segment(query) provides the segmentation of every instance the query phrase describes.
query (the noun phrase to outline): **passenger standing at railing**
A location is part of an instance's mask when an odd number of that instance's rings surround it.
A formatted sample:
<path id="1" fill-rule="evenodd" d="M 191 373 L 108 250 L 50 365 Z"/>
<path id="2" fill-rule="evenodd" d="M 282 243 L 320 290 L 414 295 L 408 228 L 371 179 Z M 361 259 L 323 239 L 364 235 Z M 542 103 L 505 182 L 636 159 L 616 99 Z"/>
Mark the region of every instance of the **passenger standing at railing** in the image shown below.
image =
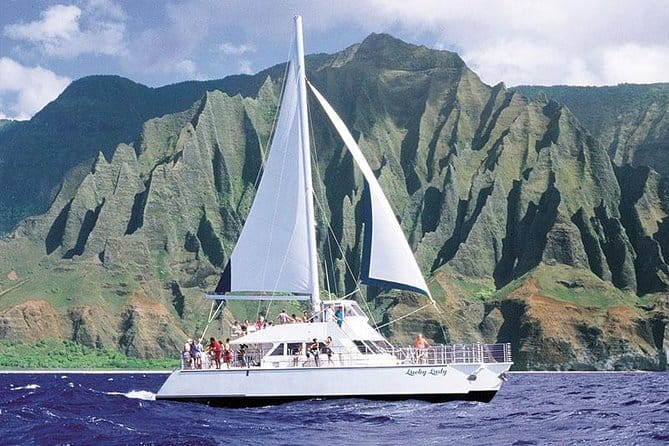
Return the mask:
<path id="1" fill-rule="evenodd" d="M 333 340 L 331 336 L 328 336 L 325 345 L 325 352 L 327 355 L 328 361 L 328 365 L 334 365 L 332 358 L 334 345 Z"/>
<path id="2" fill-rule="evenodd" d="M 226 365 L 227 368 L 229 369 L 231 365 L 233 357 L 231 345 L 230 347 L 230 340 L 231 339 L 227 338 L 226 339 L 222 346 L 223 352 L 223 360 Z"/>
<path id="3" fill-rule="evenodd" d="M 422 333 L 419 333 L 415 341 L 415 345 L 417 357 L 419 363 L 424 363 L 426 354 L 427 352 L 427 348 L 429 348 L 429 344 L 425 338 L 423 337 Z"/>
<path id="4" fill-rule="evenodd" d="M 314 362 L 316 367 L 320 367 L 319 355 L 320 351 L 320 343 L 315 337 L 309 349 L 309 350 L 314 359 Z"/>
<path id="5" fill-rule="evenodd" d="M 188 339 L 183 348 L 182 353 L 184 368 L 192 368 L 193 364 L 192 360 L 191 349 L 192 339 Z"/>
<path id="6" fill-rule="evenodd" d="M 221 369 L 221 360 L 222 352 L 221 345 L 214 339 L 216 338 L 211 337 L 209 346 L 208 351 L 217 369 Z"/>
<path id="7" fill-rule="evenodd" d="M 342 310 L 340 307 L 338 307 L 335 313 L 335 320 L 339 327 L 341 328 L 343 323 L 344 317 Z"/>

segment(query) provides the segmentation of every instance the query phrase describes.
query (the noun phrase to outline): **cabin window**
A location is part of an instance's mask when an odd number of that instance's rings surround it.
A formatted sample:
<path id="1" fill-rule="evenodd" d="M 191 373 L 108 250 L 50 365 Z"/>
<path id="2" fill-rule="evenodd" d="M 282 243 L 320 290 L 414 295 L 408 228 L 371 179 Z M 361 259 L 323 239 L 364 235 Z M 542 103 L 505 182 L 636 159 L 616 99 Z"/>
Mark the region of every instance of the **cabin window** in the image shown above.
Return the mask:
<path id="1" fill-rule="evenodd" d="M 285 343 L 282 343 L 280 344 L 270 352 L 268 356 L 281 356 L 285 355 Z"/>
<path id="2" fill-rule="evenodd" d="M 303 352 L 303 344 L 301 343 L 288 343 L 287 346 L 287 353 L 293 355 L 301 351 Z"/>
<path id="3" fill-rule="evenodd" d="M 363 341 L 359 340 L 353 340 L 354 343 L 358 349 L 362 354 L 379 353 L 379 348 L 374 345 L 370 342 L 367 343 Z"/>

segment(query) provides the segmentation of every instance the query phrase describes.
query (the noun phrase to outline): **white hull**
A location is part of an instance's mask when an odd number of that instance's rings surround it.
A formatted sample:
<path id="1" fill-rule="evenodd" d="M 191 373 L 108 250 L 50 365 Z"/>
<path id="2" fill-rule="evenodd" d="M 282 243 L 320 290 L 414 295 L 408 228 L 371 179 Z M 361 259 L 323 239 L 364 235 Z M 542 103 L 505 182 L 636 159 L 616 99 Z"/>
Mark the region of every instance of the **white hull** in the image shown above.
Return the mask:
<path id="1" fill-rule="evenodd" d="M 390 400 L 413 399 L 437 402 L 461 399 L 470 400 L 489 401 L 499 389 L 504 379 L 499 376 L 510 368 L 511 363 L 497 363 L 491 364 L 469 363 L 465 364 L 431 365 L 413 365 L 349 367 L 330 367 L 260 368 L 256 367 L 215 370 L 177 370 L 171 374 L 156 395 L 156 399 L 183 400 L 203 402 L 214 405 L 241 407 L 274 404 L 290 401 L 317 398 L 356 398 Z"/>

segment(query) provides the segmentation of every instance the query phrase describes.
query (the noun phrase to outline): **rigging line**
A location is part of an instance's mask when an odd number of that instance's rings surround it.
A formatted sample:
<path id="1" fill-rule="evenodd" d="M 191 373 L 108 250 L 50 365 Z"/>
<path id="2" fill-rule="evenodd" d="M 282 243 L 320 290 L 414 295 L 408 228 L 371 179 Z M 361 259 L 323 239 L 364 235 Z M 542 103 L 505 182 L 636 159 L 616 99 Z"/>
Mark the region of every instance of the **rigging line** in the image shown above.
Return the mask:
<path id="1" fill-rule="evenodd" d="M 327 242 L 328 254 L 329 265 L 332 276 L 335 294 L 339 293 L 338 292 L 338 288 L 335 276 L 336 269 L 335 268 L 335 261 L 333 257 L 332 246 L 329 233 L 326 237 Z M 326 274 L 327 282 L 329 288 L 330 278 L 328 273 L 327 275 L 327 268 L 325 272 Z M 327 265 L 326 261 L 323 263 Z"/>
<path id="2" fill-rule="evenodd" d="M 204 329 L 203 330 L 201 337 L 199 338 L 199 342 L 201 342 L 203 338 L 204 339 L 206 331 L 207 331 L 211 323 L 217 316 L 219 311 L 226 301 L 223 298 L 218 305 L 215 311 L 214 310 L 215 301 L 212 301 L 209 314 L 208 321 Z"/>
<path id="3" fill-rule="evenodd" d="M 326 222 L 326 225 L 342 257 L 342 259 L 350 276 L 357 282 L 358 279 L 355 274 L 354 274 L 350 265 L 346 258 L 345 253 L 335 234 L 333 229 L 329 222 Z M 316 195 L 315 199 L 318 206 L 322 213 L 325 213 L 324 207 Z M 320 182 L 320 176 L 319 179 Z"/>
<path id="4" fill-rule="evenodd" d="M 343 299 L 347 299 L 347 298 L 361 291 L 359 287 L 356 287 L 353 291 L 347 294 L 340 298 Z"/>
<path id="5" fill-rule="evenodd" d="M 377 329 L 378 331 L 379 326 L 378 326 L 373 314 L 373 313 L 366 298 L 362 299 L 362 300 L 366 308 L 368 314 L 376 330 Z"/>
<path id="6" fill-rule="evenodd" d="M 400 317 L 390 321 L 386 323 L 376 327 L 378 329 L 382 328 L 399 321 L 417 312 L 422 310 L 427 307 L 432 305 L 432 303 L 429 303 L 411 312 Z"/>

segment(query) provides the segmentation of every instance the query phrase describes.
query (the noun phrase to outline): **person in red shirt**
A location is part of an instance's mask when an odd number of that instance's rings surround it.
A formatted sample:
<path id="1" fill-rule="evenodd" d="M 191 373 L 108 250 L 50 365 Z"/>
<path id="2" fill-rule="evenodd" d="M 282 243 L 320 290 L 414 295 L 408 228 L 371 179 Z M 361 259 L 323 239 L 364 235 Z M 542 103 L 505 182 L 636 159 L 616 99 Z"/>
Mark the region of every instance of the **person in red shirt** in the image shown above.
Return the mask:
<path id="1" fill-rule="evenodd" d="M 212 336 L 210 339 L 209 349 L 208 350 L 210 354 L 217 369 L 221 369 L 221 361 L 222 351 L 221 346 Z"/>

